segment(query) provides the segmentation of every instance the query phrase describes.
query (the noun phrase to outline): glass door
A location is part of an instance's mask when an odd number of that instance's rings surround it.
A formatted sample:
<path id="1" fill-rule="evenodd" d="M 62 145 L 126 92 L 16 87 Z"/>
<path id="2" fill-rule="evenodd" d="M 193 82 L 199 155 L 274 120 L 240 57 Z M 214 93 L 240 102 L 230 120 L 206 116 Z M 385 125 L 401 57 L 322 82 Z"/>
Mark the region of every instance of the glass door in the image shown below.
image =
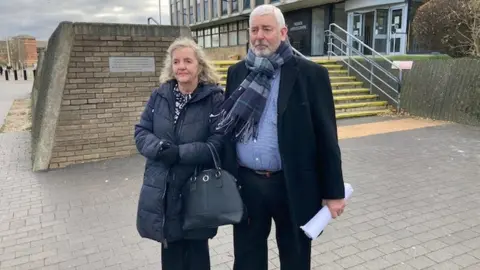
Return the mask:
<path id="1" fill-rule="evenodd" d="M 404 54 L 406 47 L 406 16 L 405 5 L 400 7 L 394 7 L 390 8 L 389 33 L 389 54 Z"/>
<path id="2" fill-rule="evenodd" d="M 389 34 L 388 28 L 389 24 L 389 9 L 376 9 L 375 12 L 375 23 L 373 49 L 379 53 L 387 53 L 388 49 L 387 47 L 388 45 L 387 41 Z"/>
<path id="3" fill-rule="evenodd" d="M 312 35 L 311 33 L 312 38 L 311 55 L 314 56 L 323 55 L 324 53 L 324 49 L 325 33 L 324 35 L 325 27 L 325 10 L 322 8 L 315 8 L 313 9 L 312 10 Z"/>
<path id="4" fill-rule="evenodd" d="M 353 21 L 352 34 L 357 38 L 362 41 L 363 41 L 363 28 L 364 28 L 363 24 L 364 14 L 354 13 L 353 16 Z M 360 46 L 359 42 L 354 40 L 353 40 L 352 44 L 353 48 L 354 48 L 362 53 L 363 53 L 363 46 Z"/>

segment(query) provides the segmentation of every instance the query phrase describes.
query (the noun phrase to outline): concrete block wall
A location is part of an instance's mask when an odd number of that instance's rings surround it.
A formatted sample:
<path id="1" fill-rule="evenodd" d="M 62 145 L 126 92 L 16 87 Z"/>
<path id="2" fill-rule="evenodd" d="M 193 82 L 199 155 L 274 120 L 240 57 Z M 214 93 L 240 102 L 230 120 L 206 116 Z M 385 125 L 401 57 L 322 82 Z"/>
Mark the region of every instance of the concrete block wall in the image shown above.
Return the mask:
<path id="1" fill-rule="evenodd" d="M 73 164 L 96 161 L 116 157 L 124 157 L 137 153 L 133 138 L 134 126 L 138 121 L 145 104 L 153 89 L 159 85 L 159 78 L 167 48 L 176 37 L 190 35 L 189 28 L 166 26 L 83 24 L 74 24 L 73 43 L 66 72 L 66 78 L 61 93 L 62 97 L 48 164 L 43 164 L 40 169 L 61 168 Z M 109 67 L 109 58 L 114 56 L 131 57 L 142 56 L 155 57 L 155 72 L 112 72 Z"/>

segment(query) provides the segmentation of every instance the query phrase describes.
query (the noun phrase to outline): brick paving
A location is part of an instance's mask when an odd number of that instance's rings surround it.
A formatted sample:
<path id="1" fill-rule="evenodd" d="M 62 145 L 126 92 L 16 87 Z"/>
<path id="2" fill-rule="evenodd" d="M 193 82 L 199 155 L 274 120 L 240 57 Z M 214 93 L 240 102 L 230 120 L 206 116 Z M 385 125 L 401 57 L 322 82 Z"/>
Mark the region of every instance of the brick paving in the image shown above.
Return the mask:
<path id="1" fill-rule="evenodd" d="M 343 140 L 341 144 L 346 182 L 351 183 L 355 190 L 344 215 L 330 224 L 323 235 L 313 243 L 312 269 L 480 269 L 480 180 L 480 129 L 454 124 Z M 30 146 L 28 133 L 7 133 L 0 136 L 0 269 L 160 269 L 160 244 L 139 237 L 135 228 L 135 212 L 144 161 L 140 156 L 80 165 L 41 173 L 31 173 L 30 168 Z M 212 269 L 232 269 L 232 232 L 230 227 L 223 227 L 211 242 Z M 270 269 L 280 269 L 272 231 L 270 243 Z"/>

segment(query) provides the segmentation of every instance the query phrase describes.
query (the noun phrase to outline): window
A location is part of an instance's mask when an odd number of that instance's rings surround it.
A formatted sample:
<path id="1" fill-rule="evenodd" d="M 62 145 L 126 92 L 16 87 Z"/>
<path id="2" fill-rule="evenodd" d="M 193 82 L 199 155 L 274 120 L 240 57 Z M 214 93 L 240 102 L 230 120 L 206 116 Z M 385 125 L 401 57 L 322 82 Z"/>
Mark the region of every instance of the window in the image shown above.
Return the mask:
<path id="1" fill-rule="evenodd" d="M 222 15 L 227 15 L 228 13 L 228 0 L 221 0 L 221 3 Z"/>
<path id="2" fill-rule="evenodd" d="M 271 0 L 270 3 L 273 3 L 271 4 L 276 3 L 280 2 L 280 0 Z"/>
<path id="3" fill-rule="evenodd" d="M 265 0 L 255 0 L 255 6 L 259 6 L 265 4 Z"/>
<path id="4" fill-rule="evenodd" d="M 203 32 L 204 34 L 203 28 L 202 30 L 198 30 L 197 33 L 197 44 L 202 47 L 204 47 L 204 41 Z"/>
<path id="5" fill-rule="evenodd" d="M 170 8 L 171 20 L 172 25 L 177 25 L 178 23 L 176 19 L 175 8 L 175 4 L 173 3 Z"/>
<path id="6" fill-rule="evenodd" d="M 250 0 L 243 0 L 244 2 L 244 9 L 248 9 L 251 8 L 250 4 Z"/>
<path id="7" fill-rule="evenodd" d="M 189 6 L 189 0 L 183 0 L 183 25 L 188 25 L 188 15 L 189 13 L 187 9 Z"/>
<path id="8" fill-rule="evenodd" d="M 239 22 L 238 41 L 238 44 L 241 45 L 246 45 L 248 42 L 248 20 L 244 20 L 244 21 Z"/>
<path id="9" fill-rule="evenodd" d="M 211 43 L 211 29 L 207 28 L 209 29 L 204 29 L 204 40 L 205 48 L 210 48 L 212 44 Z"/>
<path id="10" fill-rule="evenodd" d="M 232 0 L 231 3 L 232 13 L 237 12 L 238 12 L 238 1 L 240 0 Z"/>
<path id="11" fill-rule="evenodd" d="M 233 22 L 235 23 L 231 23 L 228 25 L 229 37 L 229 44 L 230 46 L 234 46 L 238 44 L 238 39 L 237 26 L 237 22 Z"/>
<path id="12" fill-rule="evenodd" d="M 195 0 L 190 0 L 190 4 L 189 17 L 189 23 L 192 24 L 194 23 L 194 13 L 193 15 L 194 10 L 194 6 Z"/>
<path id="13" fill-rule="evenodd" d="M 182 12 L 180 0 L 177 0 L 177 4 L 176 2 L 177 8 L 177 15 L 176 22 L 177 20 L 177 25 L 180 25 L 181 23 L 181 19 L 183 16 L 182 17 Z"/>
<path id="14" fill-rule="evenodd" d="M 212 18 L 217 18 L 218 16 L 218 0 L 212 0 L 213 10 Z"/>
<path id="15" fill-rule="evenodd" d="M 226 24 L 220 26 L 220 46 L 223 47 L 230 45 L 228 43 L 229 40 L 228 35 L 228 25 Z"/>
<path id="16" fill-rule="evenodd" d="M 209 2 L 208 0 L 204 0 L 204 21 L 207 21 L 209 18 Z"/>
<path id="17" fill-rule="evenodd" d="M 213 27 L 212 30 L 212 47 L 219 47 L 220 42 L 219 39 L 219 27 Z"/>
<path id="18" fill-rule="evenodd" d="M 196 0 L 196 4 L 197 8 L 196 13 L 196 22 L 200 22 L 201 11 L 200 0 Z"/>
<path id="19" fill-rule="evenodd" d="M 187 25 L 187 16 L 188 14 L 186 8 L 184 8 L 183 11 L 183 25 Z"/>

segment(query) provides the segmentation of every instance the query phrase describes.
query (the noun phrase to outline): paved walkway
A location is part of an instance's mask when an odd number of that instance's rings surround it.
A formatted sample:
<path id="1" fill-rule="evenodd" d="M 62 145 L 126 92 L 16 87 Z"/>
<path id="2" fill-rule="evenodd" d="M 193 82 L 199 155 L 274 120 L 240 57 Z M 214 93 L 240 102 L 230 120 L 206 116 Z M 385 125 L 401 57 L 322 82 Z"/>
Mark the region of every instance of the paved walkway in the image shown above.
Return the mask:
<path id="1" fill-rule="evenodd" d="M 313 243 L 312 269 L 480 269 L 480 153 L 480 129 L 454 124 L 450 124 L 340 140 L 345 178 L 356 189 L 344 215 L 330 224 L 323 235 Z M 160 269 L 160 244 L 138 237 L 135 226 L 135 211 L 143 170 L 144 159 L 140 156 L 90 164 L 78 165 L 70 168 L 42 173 L 30 172 L 29 133 L 7 133 L 0 136 L 0 269 L 83 269 L 87 270 L 102 269 Z M 224 227 L 210 243 L 212 270 L 232 269 L 232 232 L 230 227 Z M 272 231 L 270 245 L 270 269 L 280 269 Z M 349 120 L 339 123 L 343 127 L 350 128 L 357 122 Z"/>

